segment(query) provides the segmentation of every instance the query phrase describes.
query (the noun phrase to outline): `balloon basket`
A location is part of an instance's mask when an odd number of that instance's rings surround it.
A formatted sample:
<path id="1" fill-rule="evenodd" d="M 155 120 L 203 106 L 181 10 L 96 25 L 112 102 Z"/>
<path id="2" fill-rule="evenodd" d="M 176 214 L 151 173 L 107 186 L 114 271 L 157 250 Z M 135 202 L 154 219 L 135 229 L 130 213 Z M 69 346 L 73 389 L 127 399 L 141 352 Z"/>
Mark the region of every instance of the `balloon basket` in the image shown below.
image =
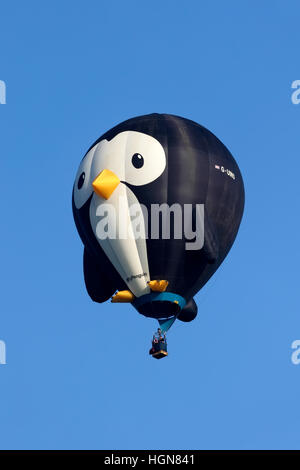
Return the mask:
<path id="1" fill-rule="evenodd" d="M 151 349 L 151 354 L 153 358 L 158 359 L 164 358 L 164 357 L 168 356 L 167 348 L 167 344 L 165 343 L 160 342 L 156 344 L 154 344 L 153 349 L 153 353 Z"/>

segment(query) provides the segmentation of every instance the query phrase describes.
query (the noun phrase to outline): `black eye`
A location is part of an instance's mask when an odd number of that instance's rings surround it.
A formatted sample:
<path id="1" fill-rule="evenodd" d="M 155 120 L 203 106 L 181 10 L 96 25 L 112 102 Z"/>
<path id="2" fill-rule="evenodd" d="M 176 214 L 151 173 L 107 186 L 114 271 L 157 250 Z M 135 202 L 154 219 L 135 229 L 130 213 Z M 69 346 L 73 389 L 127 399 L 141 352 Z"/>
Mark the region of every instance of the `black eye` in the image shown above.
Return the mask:
<path id="1" fill-rule="evenodd" d="M 144 164 L 144 159 L 142 155 L 138 153 L 135 153 L 132 157 L 132 164 L 135 168 L 140 169 Z"/>
<path id="2" fill-rule="evenodd" d="M 81 189 L 84 183 L 85 177 L 85 173 L 83 173 L 85 172 L 81 173 L 80 177 L 79 177 L 77 186 L 79 190 Z"/>

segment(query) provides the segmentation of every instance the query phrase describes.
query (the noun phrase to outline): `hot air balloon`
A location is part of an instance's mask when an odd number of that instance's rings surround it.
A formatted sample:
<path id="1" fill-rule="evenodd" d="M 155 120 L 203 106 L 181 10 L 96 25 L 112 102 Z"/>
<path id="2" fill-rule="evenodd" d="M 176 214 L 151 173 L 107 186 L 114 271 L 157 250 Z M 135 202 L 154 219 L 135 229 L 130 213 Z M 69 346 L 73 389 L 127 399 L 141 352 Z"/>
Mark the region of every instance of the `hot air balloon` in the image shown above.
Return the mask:
<path id="1" fill-rule="evenodd" d="M 163 335 L 177 319 L 187 323 L 197 316 L 197 306 L 193 297 L 207 282 L 216 271 L 230 250 L 238 231 L 244 208 L 244 185 L 238 165 L 229 151 L 215 135 L 202 126 L 190 120 L 177 116 L 165 114 L 152 114 L 133 118 L 121 123 L 104 134 L 90 147 L 81 162 L 74 183 L 72 201 L 74 220 L 84 246 L 83 263 L 84 278 L 87 291 L 92 300 L 101 303 L 109 299 L 116 304 L 128 302 L 141 314 L 158 320 Z M 152 344 L 151 354 L 157 358 L 165 357 L 167 353 L 166 341 L 160 340 Z"/>

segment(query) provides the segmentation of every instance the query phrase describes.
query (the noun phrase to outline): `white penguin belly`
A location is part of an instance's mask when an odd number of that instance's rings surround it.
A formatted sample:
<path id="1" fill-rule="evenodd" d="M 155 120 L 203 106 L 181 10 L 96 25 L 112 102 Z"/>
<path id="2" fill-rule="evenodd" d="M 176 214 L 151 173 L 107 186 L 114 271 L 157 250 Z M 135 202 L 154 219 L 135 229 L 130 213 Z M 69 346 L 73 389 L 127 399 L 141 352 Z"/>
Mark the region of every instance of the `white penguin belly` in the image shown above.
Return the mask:
<path id="1" fill-rule="evenodd" d="M 95 194 L 93 195 L 90 206 L 90 220 L 93 231 L 101 247 L 132 293 L 137 297 L 150 292 L 150 289 L 147 284 L 150 279 L 144 226 L 139 237 L 137 238 L 132 222 L 132 214 L 130 214 L 130 207 L 134 205 L 135 209 L 141 206 L 132 191 L 123 184 L 121 182 L 108 200 L 104 200 Z M 140 208 L 140 213 L 139 220 L 143 220 L 142 212 Z"/>

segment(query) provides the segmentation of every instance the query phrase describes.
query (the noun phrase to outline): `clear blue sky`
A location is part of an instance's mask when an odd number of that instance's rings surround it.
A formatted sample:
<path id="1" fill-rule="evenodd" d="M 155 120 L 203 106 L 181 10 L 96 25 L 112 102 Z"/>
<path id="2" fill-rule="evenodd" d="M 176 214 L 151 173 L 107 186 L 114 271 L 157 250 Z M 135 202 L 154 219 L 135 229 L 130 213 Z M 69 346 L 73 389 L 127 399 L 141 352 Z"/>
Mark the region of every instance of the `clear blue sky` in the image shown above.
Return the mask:
<path id="1" fill-rule="evenodd" d="M 220 449 L 300 448 L 300 366 L 291 364 L 291 342 L 300 337 L 299 292 L 299 251 L 300 105 L 291 104 L 291 83 L 299 78 L 300 2 L 222 1 L 73 1 L 19 1 L 1 2 L 0 77 L 7 85 L 7 105 L 0 105 L 1 199 L 1 292 L 0 337 L 7 345 L 7 365 L 0 365 L 0 447 L 4 449 L 76 449 L 152 449 Z M 159 362 L 148 357 L 149 341 L 157 322 L 138 315 L 132 307 L 92 303 L 85 290 L 82 271 L 82 246 L 74 226 L 71 209 L 71 190 L 79 161 L 91 143 L 110 127 L 129 117 L 152 112 L 172 113 L 192 119 L 211 129 L 228 147 L 238 161 L 245 180 L 246 204 L 243 222 L 236 243 L 220 270 L 197 297 L 199 316 L 190 324 L 176 323 L 169 335 L 170 357 Z"/>

